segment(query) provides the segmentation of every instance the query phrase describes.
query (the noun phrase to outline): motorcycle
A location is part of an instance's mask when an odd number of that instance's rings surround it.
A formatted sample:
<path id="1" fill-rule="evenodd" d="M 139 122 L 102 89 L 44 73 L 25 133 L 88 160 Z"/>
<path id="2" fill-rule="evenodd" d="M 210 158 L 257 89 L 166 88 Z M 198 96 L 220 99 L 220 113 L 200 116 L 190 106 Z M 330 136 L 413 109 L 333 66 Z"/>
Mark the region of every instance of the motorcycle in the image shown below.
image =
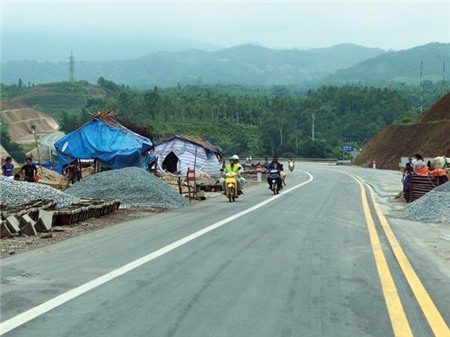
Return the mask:
<path id="1" fill-rule="evenodd" d="M 269 175 L 269 183 L 270 181 L 271 190 L 273 191 L 274 195 L 279 194 L 279 192 L 282 188 L 282 184 L 281 175 L 279 170 L 270 170 Z"/>
<path id="2" fill-rule="evenodd" d="M 293 171 L 295 167 L 295 165 L 293 161 L 290 161 L 288 165 L 290 172 L 294 172 Z"/>
<path id="3" fill-rule="evenodd" d="M 237 197 L 238 199 L 238 193 L 237 182 L 236 178 L 237 174 L 234 172 L 228 172 L 226 173 L 225 174 L 225 196 L 228 198 L 229 202 L 234 202 Z"/>

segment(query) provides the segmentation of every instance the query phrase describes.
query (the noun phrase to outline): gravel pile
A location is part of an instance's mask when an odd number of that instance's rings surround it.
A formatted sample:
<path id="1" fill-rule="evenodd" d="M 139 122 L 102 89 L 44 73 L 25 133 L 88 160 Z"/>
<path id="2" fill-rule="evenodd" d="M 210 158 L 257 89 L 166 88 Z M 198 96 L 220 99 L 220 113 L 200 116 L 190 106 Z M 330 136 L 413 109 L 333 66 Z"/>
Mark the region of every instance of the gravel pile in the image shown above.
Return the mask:
<path id="1" fill-rule="evenodd" d="M 430 222 L 450 222 L 450 181 L 429 192 L 420 198 L 409 204 L 403 209 L 403 216 L 407 219 L 415 221 Z"/>
<path id="2" fill-rule="evenodd" d="M 125 169 L 112 170 L 98 173 L 83 179 L 66 190 L 68 194 L 82 198 L 107 198 L 120 199 L 122 208 L 139 207 L 180 208 L 188 205 L 188 202 L 170 186 L 153 175 L 140 168 L 134 167 L 123 168 Z"/>
<path id="3" fill-rule="evenodd" d="M 47 200 L 52 199 L 57 202 L 57 207 L 63 207 L 80 202 L 79 198 L 62 192 L 50 186 L 42 184 L 18 181 L 2 176 L 0 176 L 0 199 L 2 203 L 13 204 L 24 204 L 38 200 Z"/>

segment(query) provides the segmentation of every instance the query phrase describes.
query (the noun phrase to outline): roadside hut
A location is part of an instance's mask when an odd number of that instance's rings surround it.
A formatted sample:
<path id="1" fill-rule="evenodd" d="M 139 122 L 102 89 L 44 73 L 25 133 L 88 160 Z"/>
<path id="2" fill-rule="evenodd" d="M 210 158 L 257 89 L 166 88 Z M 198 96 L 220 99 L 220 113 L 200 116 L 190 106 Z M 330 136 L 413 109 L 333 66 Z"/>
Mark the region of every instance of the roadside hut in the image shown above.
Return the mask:
<path id="1" fill-rule="evenodd" d="M 145 162 L 145 158 L 153 145 L 152 141 L 148 138 L 142 136 L 128 129 L 117 121 L 113 113 L 109 112 L 105 112 L 94 115 L 92 120 L 76 130 L 66 135 L 55 143 L 55 147 L 60 163 L 64 166 L 70 161 L 78 159 L 82 160 L 91 159 L 98 160 L 101 166 L 110 169 L 117 169 L 136 166 L 144 168 Z"/>
<path id="2" fill-rule="evenodd" d="M 221 163 L 220 165 L 221 150 L 219 146 L 215 145 L 196 137 L 189 136 L 173 135 L 163 140 L 155 145 L 155 155 L 158 156 L 158 164 L 164 171 L 185 175 L 187 172 L 188 168 L 194 168 L 198 172 L 203 172 L 215 178 L 220 177 Z"/>

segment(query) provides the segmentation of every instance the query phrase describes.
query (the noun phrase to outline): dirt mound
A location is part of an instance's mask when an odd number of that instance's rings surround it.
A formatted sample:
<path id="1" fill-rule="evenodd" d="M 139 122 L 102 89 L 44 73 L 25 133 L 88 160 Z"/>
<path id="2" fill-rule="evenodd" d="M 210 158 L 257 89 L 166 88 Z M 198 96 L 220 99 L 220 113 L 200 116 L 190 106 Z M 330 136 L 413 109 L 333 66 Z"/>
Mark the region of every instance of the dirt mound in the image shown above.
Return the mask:
<path id="1" fill-rule="evenodd" d="M 450 93 L 442 98 L 437 102 L 428 110 L 421 116 L 418 122 L 421 123 L 433 122 L 441 120 L 450 120 Z"/>
<path id="2" fill-rule="evenodd" d="M 399 164 L 402 157 L 412 156 L 416 153 L 420 153 L 426 157 L 445 156 L 450 157 L 450 94 L 447 94 L 422 115 L 417 124 L 408 125 L 391 125 L 381 130 L 373 137 L 369 141 L 362 151 L 354 160 L 354 165 L 369 165 L 376 160 L 376 168 L 399 170 Z"/>
<path id="3" fill-rule="evenodd" d="M 28 106 L 4 101 L 1 101 L 0 106 L 0 114 L 2 121 L 8 125 L 10 140 L 17 143 L 29 143 L 34 142 L 34 137 L 31 126 L 35 126 L 36 133 L 41 135 L 57 131 L 59 127 L 58 123 L 51 117 L 42 112 L 33 109 Z"/>

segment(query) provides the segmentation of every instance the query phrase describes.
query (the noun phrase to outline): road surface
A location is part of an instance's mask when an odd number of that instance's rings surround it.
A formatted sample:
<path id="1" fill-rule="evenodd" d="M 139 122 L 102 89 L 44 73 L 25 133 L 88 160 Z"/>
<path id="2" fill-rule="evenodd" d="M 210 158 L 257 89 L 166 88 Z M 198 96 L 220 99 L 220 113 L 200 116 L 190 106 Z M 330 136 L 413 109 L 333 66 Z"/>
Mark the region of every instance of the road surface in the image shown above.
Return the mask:
<path id="1" fill-rule="evenodd" d="M 270 337 L 350 337 L 449 336 L 450 312 L 450 273 L 432 255 L 415 250 L 405 238 L 404 229 L 396 231 L 399 222 L 384 215 L 383 185 L 389 181 L 399 181 L 400 174 L 359 168 L 300 164 L 293 173 L 288 172 L 287 185 L 279 196 L 274 196 L 264 183 L 249 187 L 236 203 L 229 203 L 225 197 L 214 198 L 179 210 L 157 214 L 1 260 L 1 328 L 5 336 L 97 336 L 211 337 L 215 336 Z"/>

